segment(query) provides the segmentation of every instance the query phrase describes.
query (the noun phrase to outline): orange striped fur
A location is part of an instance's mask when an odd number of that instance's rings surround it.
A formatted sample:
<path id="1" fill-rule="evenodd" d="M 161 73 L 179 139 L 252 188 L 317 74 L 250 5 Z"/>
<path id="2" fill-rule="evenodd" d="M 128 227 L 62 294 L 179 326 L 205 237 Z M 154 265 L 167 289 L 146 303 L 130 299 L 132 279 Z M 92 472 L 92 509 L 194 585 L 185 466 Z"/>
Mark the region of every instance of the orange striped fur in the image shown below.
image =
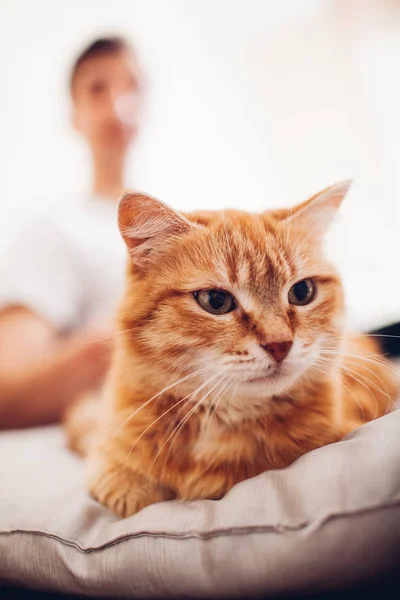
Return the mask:
<path id="1" fill-rule="evenodd" d="M 322 253 L 322 238 L 348 188 L 348 181 L 329 188 L 293 209 L 253 214 L 238 211 L 204 212 L 181 215 L 154 199 L 133 193 L 124 194 L 119 207 L 119 225 L 129 251 L 126 287 L 118 312 L 113 363 L 100 402 L 85 398 L 72 407 L 66 422 L 71 446 L 87 457 L 87 485 L 92 495 L 118 515 L 125 518 L 152 503 L 170 499 L 220 498 L 236 483 L 270 469 L 286 467 L 306 452 L 336 441 L 356 427 L 386 413 L 397 390 L 389 367 L 372 338 L 347 336 L 344 331 L 344 304 L 340 277 Z M 194 292 L 212 289 L 228 291 L 235 302 L 235 310 L 221 315 L 210 314 L 197 302 Z M 315 298 L 304 307 L 289 303 L 291 285 L 310 277 L 316 286 Z M 271 351 L 283 345 L 290 351 L 279 363 Z"/>

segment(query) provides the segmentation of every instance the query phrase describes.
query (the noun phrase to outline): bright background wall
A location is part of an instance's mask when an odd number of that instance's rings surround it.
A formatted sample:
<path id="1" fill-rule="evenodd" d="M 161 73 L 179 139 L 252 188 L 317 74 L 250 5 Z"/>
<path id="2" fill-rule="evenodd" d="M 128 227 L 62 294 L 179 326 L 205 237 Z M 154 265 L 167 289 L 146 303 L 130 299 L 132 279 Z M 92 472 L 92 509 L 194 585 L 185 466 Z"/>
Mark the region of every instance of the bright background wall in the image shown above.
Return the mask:
<path id="1" fill-rule="evenodd" d="M 89 184 L 88 155 L 69 125 L 67 71 L 77 51 L 95 36 L 117 32 L 124 34 L 137 46 L 147 73 L 148 97 L 145 124 L 129 165 L 129 181 L 134 185 L 182 209 L 233 206 L 255 210 L 296 203 L 337 180 L 353 176 L 356 180 L 329 240 L 328 250 L 344 274 L 351 322 L 363 328 L 400 318 L 400 166 L 400 2 L 393 0 L 112 0 L 2 0 L 0 7 L 1 71 L 0 124 L 1 181 L 0 254 L 4 253 L 10 236 L 18 232 L 18 224 L 38 209 L 57 210 L 65 203 L 77 202 Z"/>

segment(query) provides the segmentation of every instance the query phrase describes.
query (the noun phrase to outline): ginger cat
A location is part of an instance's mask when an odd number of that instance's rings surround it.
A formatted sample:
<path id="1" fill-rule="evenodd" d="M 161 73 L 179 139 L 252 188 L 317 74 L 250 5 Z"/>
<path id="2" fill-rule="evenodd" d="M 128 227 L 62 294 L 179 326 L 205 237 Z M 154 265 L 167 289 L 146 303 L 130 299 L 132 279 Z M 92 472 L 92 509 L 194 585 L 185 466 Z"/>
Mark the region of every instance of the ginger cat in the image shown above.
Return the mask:
<path id="1" fill-rule="evenodd" d="M 372 338 L 344 335 L 344 305 L 340 277 L 322 253 L 322 239 L 351 183 L 347 181 L 332 186 L 294 208 L 254 214 L 233 210 L 180 214 L 159 201 L 137 193 L 125 193 L 119 203 L 119 228 L 129 251 L 126 288 L 119 310 L 113 362 L 100 402 L 92 397 L 83 398 L 71 408 L 66 423 L 71 446 L 87 457 L 87 484 L 92 496 L 122 518 L 133 514 L 150 504 L 168 499 L 219 499 L 235 484 L 266 470 L 286 467 L 306 452 L 338 440 L 354 428 L 387 412 L 397 391 L 388 361 L 379 356 L 379 349 Z"/>

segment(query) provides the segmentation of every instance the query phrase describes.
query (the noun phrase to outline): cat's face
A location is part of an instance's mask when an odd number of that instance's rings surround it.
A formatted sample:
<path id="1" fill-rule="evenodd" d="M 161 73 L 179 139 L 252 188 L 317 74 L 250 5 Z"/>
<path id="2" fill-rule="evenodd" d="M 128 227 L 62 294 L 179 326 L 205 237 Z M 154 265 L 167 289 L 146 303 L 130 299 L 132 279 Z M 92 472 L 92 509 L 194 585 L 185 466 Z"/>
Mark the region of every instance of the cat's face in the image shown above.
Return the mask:
<path id="1" fill-rule="evenodd" d="M 203 385 L 202 393 L 193 395 L 194 402 L 206 394 L 215 399 L 224 395 L 224 390 L 239 403 L 251 398 L 267 398 L 290 390 L 316 361 L 324 344 L 329 340 L 331 347 L 340 342 L 343 306 L 340 279 L 323 256 L 321 249 L 321 238 L 349 184 L 331 188 L 292 211 L 274 211 L 256 215 L 232 211 L 179 215 L 155 200 L 136 195 L 125 196 L 120 205 L 120 227 L 132 254 L 133 264 L 125 301 L 126 324 L 130 325 L 133 343 L 139 346 L 141 354 L 147 356 L 154 370 L 159 369 L 178 378 L 186 377 L 187 390 Z"/>

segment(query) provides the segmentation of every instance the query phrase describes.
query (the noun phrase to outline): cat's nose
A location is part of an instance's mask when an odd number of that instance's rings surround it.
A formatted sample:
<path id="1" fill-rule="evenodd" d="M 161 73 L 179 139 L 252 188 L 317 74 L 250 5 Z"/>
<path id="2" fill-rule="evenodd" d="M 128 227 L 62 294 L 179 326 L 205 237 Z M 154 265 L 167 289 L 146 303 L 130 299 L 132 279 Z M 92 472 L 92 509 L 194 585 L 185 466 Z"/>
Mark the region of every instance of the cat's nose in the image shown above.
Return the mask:
<path id="1" fill-rule="evenodd" d="M 283 341 L 281 342 L 277 342 L 266 344 L 261 344 L 262 348 L 272 356 L 277 362 L 281 362 L 288 354 L 293 344 L 293 341 Z"/>

